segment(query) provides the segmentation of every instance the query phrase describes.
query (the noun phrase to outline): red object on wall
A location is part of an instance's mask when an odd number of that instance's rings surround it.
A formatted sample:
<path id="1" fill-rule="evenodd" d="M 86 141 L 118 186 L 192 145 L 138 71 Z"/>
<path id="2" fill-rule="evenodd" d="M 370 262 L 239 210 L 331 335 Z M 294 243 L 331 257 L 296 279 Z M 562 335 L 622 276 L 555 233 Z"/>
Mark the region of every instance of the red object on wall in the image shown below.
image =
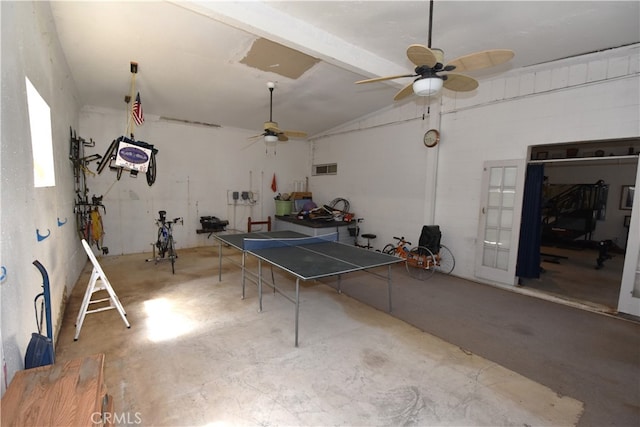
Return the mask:
<path id="1" fill-rule="evenodd" d="M 271 188 L 273 192 L 275 192 L 277 191 L 277 187 L 276 176 L 274 172 L 271 184 Z"/>

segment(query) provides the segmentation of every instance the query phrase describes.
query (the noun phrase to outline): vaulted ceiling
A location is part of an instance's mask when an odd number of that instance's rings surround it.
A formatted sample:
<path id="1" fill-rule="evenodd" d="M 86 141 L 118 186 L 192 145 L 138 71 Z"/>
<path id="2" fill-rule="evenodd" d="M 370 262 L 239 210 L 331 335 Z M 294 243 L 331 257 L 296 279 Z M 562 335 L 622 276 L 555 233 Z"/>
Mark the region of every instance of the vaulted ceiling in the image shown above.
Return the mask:
<path id="1" fill-rule="evenodd" d="M 269 93 L 266 82 L 275 81 L 273 119 L 284 129 L 302 130 L 313 135 L 393 104 L 393 95 L 411 79 L 402 79 L 356 86 L 355 81 L 372 77 L 412 73 L 414 67 L 406 56 L 406 47 L 414 43 L 428 45 L 429 1 L 424 1 L 240 1 L 99 2 L 55 1 L 50 3 L 61 44 L 79 92 L 81 104 L 126 110 L 125 96 L 131 91 L 130 62 L 139 63 L 134 85 L 141 95 L 145 114 L 172 120 L 180 120 L 260 131 L 269 117 Z M 447 61 L 472 52 L 495 48 L 513 49 L 516 56 L 508 63 L 482 72 L 468 73 L 481 80 L 507 70 L 640 42 L 640 1 L 453 1 L 441 0 L 434 3 L 432 46 L 443 49 Z M 447 89 L 441 96 L 454 96 Z"/>

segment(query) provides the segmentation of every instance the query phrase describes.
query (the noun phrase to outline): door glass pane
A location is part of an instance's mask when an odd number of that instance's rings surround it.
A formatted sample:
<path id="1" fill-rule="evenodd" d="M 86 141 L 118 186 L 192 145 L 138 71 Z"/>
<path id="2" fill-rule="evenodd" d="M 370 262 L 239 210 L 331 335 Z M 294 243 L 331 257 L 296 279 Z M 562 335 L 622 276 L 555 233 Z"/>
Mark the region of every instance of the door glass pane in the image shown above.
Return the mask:
<path id="1" fill-rule="evenodd" d="M 489 267 L 495 268 L 496 264 L 496 251 L 491 249 L 485 248 L 483 255 L 483 265 Z"/>
<path id="2" fill-rule="evenodd" d="M 500 250 L 497 252 L 497 256 L 496 263 L 495 267 L 502 270 L 508 270 L 509 252 L 510 251 L 504 251 Z"/>
<path id="3" fill-rule="evenodd" d="M 487 210 L 487 221 L 486 226 L 489 227 L 497 227 L 498 225 L 498 221 L 500 213 L 500 210 L 491 208 Z"/>
<path id="4" fill-rule="evenodd" d="M 498 234 L 496 229 L 494 228 L 490 228 L 485 230 L 485 247 L 490 246 L 494 246 L 497 244 L 498 240 Z"/>
<path id="5" fill-rule="evenodd" d="M 510 228 L 513 222 L 513 211 L 508 209 L 504 209 L 501 213 L 500 222 L 500 227 L 505 228 Z"/>
<path id="6" fill-rule="evenodd" d="M 497 187 L 501 186 L 502 180 L 502 169 L 504 168 L 498 167 L 492 167 L 490 171 L 490 175 L 489 186 L 492 187 Z"/>
<path id="7" fill-rule="evenodd" d="M 505 190 L 502 194 L 502 205 L 503 207 L 512 208 L 514 207 L 515 196 L 515 192 L 512 190 Z"/>
<path id="8" fill-rule="evenodd" d="M 517 168 L 515 167 L 505 167 L 504 170 L 504 182 L 503 186 L 506 187 L 515 187 L 516 183 L 517 173 Z"/>
<path id="9" fill-rule="evenodd" d="M 500 237 L 498 243 L 499 247 L 504 250 L 507 250 L 507 253 L 510 247 L 511 235 L 511 231 L 503 229 L 502 229 L 499 234 Z"/>
<path id="10" fill-rule="evenodd" d="M 493 207 L 497 207 L 501 205 L 501 193 L 500 188 L 493 188 L 489 190 L 488 206 Z"/>

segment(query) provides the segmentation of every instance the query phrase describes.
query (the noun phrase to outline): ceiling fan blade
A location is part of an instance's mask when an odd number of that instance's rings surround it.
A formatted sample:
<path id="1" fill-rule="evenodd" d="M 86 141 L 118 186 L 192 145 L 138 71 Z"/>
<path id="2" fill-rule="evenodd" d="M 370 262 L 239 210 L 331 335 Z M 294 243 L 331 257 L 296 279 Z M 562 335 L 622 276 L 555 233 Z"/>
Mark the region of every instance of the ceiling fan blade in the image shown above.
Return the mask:
<path id="1" fill-rule="evenodd" d="M 492 67 L 506 62 L 510 60 L 514 57 L 514 53 L 512 50 L 504 49 L 492 49 L 494 50 L 489 50 L 477 52 L 462 56 L 451 61 L 446 65 L 452 65 L 456 67 L 454 70 L 458 72 L 463 71 L 468 71 Z"/>
<path id="2" fill-rule="evenodd" d="M 286 130 L 282 132 L 287 136 L 291 138 L 305 138 L 307 137 L 307 133 L 306 132 L 291 130 Z"/>
<path id="3" fill-rule="evenodd" d="M 450 73 L 446 75 L 447 79 L 444 82 L 443 86 L 448 89 L 453 91 L 462 92 L 475 90 L 479 86 L 478 81 L 471 77 L 462 74 Z"/>
<path id="4" fill-rule="evenodd" d="M 408 96 L 413 94 L 413 82 L 411 82 L 402 89 L 394 96 L 394 100 L 396 100 L 397 101 L 407 97 Z"/>
<path id="5" fill-rule="evenodd" d="M 280 141 L 287 141 L 289 137 L 294 138 L 306 138 L 308 133 L 294 130 L 280 130 L 279 128 L 271 126 L 265 129 L 265 131 L 277 136 Z"/>
<path id="6" fill-rule="evenodd" d="M 433 50 L 423 45 L 417 44 L 411 44 L 407 49 L 407 56 L 410 61 L 417 66 L 425 65 L 430 68 L 434 67 L 437 62 L 442 61 L 442 57 L 438 58 L 438 54 Z"/>
<path id="7" fill-rule="evenodd" d="M 369 83 L 395 79 L 399 78 L 410 77 L 417 77 L 417 75 L 413 74 L 407 74 L 403 75 L 399 75 L 380 77 L 363 80 L 361 80 L 354 83 L 358 84 Z"/>
<path id="8" fill-rule="evenodd" d="M 251 136 L 246 139 L 252 140 L 250 139 L 255 139 L 261 137 L 265 135 L 264 133 L 262 133 L 252 136 Z"/>

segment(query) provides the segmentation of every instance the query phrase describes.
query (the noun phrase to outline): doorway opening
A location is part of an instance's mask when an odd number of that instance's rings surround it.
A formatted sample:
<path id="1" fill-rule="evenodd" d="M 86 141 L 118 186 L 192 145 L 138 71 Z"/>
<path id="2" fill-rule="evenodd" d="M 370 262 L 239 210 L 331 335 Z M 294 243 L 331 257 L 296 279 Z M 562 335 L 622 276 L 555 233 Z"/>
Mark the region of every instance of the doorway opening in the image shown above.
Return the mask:
<path id="1" fill-rule="evenodd" d="M 632 206 L 629 202 L 629 192 L 636 180 L 640 140 L 636 138 L 623 140 L 532 146 L 529 165 L 537 164 L 543 166 L 542 199 L 539 215 L 541 237 L 539 241 L 540 265 L 538 277 L 520 277 L 520 285 L 533 291 L 542 293 L 564 300 L 588 306 L 598 311 L 617 313 Z M 523 216 L 522 228 L 530 226 L 525 221 Z"/>

